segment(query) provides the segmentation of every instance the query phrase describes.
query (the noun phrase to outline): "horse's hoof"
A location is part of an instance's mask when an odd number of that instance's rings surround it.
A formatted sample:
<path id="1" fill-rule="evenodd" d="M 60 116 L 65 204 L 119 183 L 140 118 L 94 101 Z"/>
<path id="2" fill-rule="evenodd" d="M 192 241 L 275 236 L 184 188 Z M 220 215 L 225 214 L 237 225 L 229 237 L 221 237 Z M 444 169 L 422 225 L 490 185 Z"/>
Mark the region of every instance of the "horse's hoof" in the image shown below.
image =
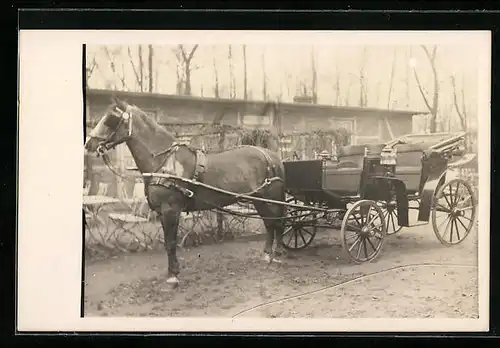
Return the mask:
<path id="1" fill-rule="evenodd" d="M 275 257 L 273 259 L 270 255 L 266 254 L 264 256 L 264 261 L 268 263 L 281 263 L 283 262 L 279 259 Z"/>
<path id="2" fill-rule="evenodd" d="M 263 260 L 268 263 L 271 263 L 272 261 L 272 259 L 270 255 L 268 254 L 264 254 Z"/>
<path id="3" fill-rule="evenodd" d="M 171 277 L 167 278 L 166 283 L 170 285 L 174 288 L 178 286 L 179 282 L 178 278 L 174 276 L 175 277 Z"/>

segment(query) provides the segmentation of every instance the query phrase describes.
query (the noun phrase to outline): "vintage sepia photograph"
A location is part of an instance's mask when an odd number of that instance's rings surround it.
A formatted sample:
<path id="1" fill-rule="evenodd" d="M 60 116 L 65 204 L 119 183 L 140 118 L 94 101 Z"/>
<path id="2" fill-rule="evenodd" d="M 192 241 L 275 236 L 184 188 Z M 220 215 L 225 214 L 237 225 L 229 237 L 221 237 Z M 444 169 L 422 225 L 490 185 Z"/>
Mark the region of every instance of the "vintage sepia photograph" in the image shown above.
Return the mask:
<path id="1" fill-rule="evenodd" d="M 21 182 L 19 246 L 18 309 L 24 328 L 33 330 L 136 331 L 361 331 L 429 331 L 487 330 L 489 301 L 490 36 L 488 32 L 234 32 L 112 31 L 33 33 L 21 35 L 21 81 L 25 81 L 21 98 L 21 167 L 25 174 Z M 37 226 L 28 211 L 46 215 Z M 49 174 L 40 179 L 39 167 Z M 37 191 L 38 201 L 26 194 Z"/>
<path id="2" fill-rule="evenodd" d="M 201 316 L 287 318 L 353 318 L 376 317 L 409 318 L 478 318 L 477 249 L 477 52 L 460 45 L 329 45 L 181 44 L 173 45 L 87 45 L 85 50 L 86 88 L 86 144 L 83 207 L 85 214 L 85 259 L 84 316 Z"/>

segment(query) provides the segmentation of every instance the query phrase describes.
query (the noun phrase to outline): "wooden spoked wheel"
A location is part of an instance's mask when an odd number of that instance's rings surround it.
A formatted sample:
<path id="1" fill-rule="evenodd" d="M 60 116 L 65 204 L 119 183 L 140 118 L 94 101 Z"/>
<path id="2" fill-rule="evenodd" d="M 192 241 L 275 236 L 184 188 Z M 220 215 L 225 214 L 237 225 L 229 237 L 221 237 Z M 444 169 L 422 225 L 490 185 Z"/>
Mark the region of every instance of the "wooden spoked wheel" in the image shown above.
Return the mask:
<path id="1" fill-rule="evenodd" d="M 398 223 L 398 218 L 397 205 L 395 200 L 390 202 L 382 202 L 381 206 L 386 223 L 387 230 L 386 233 L 387 235 L 391 235 L 399 232 L 402 228 Z"/>
<path id="2" fill-rule="evenodd" d="M 351 261 L 359 264 L 373 260 L 381 251 L 386 233 L 386 221 L 382 210 L 376 202 L 369 200 L 361 200 L 352 205 L 347 211 L 342 222 L 341 231 L 341 236 L 342 244 L 347 255 Z"/>
<path id="3" fill-rule="evenodd" d="M 476 214 L 476 200 L 473 189 L 468 183 L 461 179 L 454 179 L 439 188 L 436 193 L 432 205 L 432 222 L 435 235 L 442 244 L 449 246 L 461 243 L 468 235 L 474 225 Z"/>
<path id="4" fill-rule="evenodd" d="M 314 239 L 317 231 L 315 213 L 307 210 L 301 210 L 290 208 L 290 212 L 288 213 L 282 240 L 282 244 L 285 249 L 292 250 L 298 250 L 303 249 L 310 245 Z M 289 198 L 285 202 L 290 203 L 303 205 L 303 203 L 293 198 Z"/>

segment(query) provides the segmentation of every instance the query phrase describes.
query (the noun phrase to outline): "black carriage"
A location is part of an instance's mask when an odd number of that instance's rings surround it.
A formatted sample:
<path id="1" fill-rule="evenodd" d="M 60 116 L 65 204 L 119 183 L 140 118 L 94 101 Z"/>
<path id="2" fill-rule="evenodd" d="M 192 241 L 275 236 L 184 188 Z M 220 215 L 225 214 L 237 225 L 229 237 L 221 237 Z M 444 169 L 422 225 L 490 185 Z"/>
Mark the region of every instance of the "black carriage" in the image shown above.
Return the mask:
<path id="1" fill-rule="evenodd" d="M 373 145 L 358 145 L 338 147 L 337 160 L 324 159 L 284 161 L 287 192 L 289 196 L 286 202 L 303 205 L 304 209 L 289 208 L 283 244 L 287 249 L 301 249 L 307 247 L 313 240 L 318 228 L 340 228 L 342 244 L 350 260 L 360 263 L 372 260 L 380 253 L 385 237 L 400 231 L 402 227 L 416 226 L 409 223 L 409 210 L 418 210 L 418 221 L 425 223 L 432 221 L 433 230 L 439 241 L 447 246 L 462 242 L 472 229 L 476 214 L 476 198 L 472 186 L 458 175 L 452 163 L 463 162 L 465 133 L 447 134 L 435 134 L 431 137 L 410 135 L 398 138 L 385 144 Z"/>

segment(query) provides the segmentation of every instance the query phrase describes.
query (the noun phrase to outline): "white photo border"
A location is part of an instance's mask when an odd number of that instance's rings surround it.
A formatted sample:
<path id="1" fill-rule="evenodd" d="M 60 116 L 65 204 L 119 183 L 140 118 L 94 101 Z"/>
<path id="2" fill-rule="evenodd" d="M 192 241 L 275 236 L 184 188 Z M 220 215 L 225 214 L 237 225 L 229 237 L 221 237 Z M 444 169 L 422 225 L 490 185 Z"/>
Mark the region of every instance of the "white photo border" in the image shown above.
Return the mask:
<path id="1" fill-rule="evenodd" d="M 420 332 L 454 332 L 487 331 L 489 327 L 489 275 L 490 126 L 491 35 L 489 31 L 293 31 L 179 31 L 117 30 L 20 30 L 19 41 L 20 72 L 19 89 L 19 204 L 17 246 L 17 330 L 22 331 L 121 332 L 128 331 L 171 332 L 247 332 L 251 331 L 282 332 L 347 332 L 359 330 L 377 332 L 391 331 Z M 144 318 L 81 317 L 82 224 L 83 140 L 82 44 L 155 44 L 200 43 L 263 43 L 280 42 L 290 44 L 312 43 L 355 44 L 380 42 L 380 44 L 467 44 L 469 49 L 481 51 L 478 67 L 479 163 L 480 180 L 478 217 L 479 225 L 479 319 L 288 319 Z"/>

